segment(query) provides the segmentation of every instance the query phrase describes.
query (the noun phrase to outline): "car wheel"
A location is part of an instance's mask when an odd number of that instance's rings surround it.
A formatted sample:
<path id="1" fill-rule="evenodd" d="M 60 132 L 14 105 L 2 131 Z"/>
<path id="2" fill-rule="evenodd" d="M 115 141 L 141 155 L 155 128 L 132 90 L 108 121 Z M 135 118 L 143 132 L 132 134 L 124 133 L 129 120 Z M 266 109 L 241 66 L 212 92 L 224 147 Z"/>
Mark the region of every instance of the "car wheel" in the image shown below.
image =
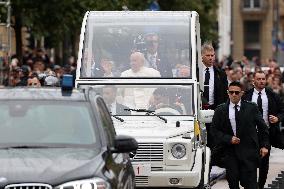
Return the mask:
<path id="1" fill-rule="evenodd" d="M 205 168 L 203 164 L 202 166 L 201 173 L 202 173 L 199 185 L 193 189 L 205 189 L 204 180 L 204 176 Z"/>

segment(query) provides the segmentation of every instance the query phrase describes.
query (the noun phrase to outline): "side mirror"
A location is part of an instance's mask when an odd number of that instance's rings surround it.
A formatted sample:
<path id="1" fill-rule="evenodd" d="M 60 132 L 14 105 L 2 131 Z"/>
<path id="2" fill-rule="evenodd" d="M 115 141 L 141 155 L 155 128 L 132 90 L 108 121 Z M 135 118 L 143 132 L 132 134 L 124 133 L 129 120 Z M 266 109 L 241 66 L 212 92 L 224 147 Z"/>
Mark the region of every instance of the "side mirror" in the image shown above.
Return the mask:
<path id="1" fill-rule="evenodd" d="M 214 115 L 214 110 L 200 110 L 199 121 L 203 123 L 211 123 L 212 121 L 212 119 Z"/>
<path id="2" fill-rule="evenodd" d="M 115 141 L 115 147 L 114 145 L 115 149 L 111 151 L 113 152 L 116 153 L 128 153 L 136 151 L 138 147 L 138 144 L 136 140 L 132 137 L 123 135 L 118 135 L 120 136 L 116 136 Z"/>

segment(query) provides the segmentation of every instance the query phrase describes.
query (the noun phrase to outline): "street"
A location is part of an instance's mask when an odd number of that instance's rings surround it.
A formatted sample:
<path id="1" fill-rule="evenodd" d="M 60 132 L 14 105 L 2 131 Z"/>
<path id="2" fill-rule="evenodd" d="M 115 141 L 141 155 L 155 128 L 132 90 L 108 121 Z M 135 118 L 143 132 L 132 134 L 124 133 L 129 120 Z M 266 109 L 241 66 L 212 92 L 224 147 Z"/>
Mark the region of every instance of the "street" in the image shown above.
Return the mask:
<path id="1" fill-rule="evenodd" d="M 283 189 L 284 187 L 283 183 L 284 179 L 284 157 L 283 159 L 284 154 L 284 150 L 276 149 L 277 148 L 272 148 L 271 152 L 270 161 L 270 166 L 267 180 L 265 188 L 268 189 Z M 212 186 L 212 189 L 229 189 L 226 179 L 222 179 Z M 282 185 L 279 186 L 279 183 L 282 183 Z"/>

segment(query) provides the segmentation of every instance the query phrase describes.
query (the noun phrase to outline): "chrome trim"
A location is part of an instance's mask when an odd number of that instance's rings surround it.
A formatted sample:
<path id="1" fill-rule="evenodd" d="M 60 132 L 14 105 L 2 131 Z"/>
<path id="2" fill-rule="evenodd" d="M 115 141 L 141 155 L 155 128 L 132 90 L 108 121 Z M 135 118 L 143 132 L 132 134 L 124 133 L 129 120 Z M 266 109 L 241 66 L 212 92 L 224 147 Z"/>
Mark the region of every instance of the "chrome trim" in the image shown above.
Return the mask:
<path id="1" fill-rule="evenodd" d="M 10 184 L 4 187 L 6 188 L 3 189 L 52 189 L 52 186 L 48 184 L 40 183 L 21 183 L 19 184 Z"/>

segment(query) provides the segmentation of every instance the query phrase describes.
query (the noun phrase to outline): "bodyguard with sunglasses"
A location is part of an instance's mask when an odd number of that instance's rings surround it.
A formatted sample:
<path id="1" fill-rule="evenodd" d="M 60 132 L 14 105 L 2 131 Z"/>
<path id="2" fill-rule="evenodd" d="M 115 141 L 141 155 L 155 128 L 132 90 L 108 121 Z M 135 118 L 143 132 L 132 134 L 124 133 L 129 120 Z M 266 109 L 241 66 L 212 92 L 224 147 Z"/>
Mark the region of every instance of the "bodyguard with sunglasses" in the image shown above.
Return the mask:
<path id="1" fill-rule="evenodd" d="M 274 92 L 269 88 L 266 87 L 267 82 L 266 81 L 266 76 L 264 72 L 262 71 L 258 71 L 253 74 L 254 83 L 254 88 L 253 88 L 249 90 L 244 94 L 243 99 L 246 100 L 254 102 L 258 105 L 259 110 L 261 113 L 264 120 L 269 127 L 270 137 L 270 142 L 273 147 L 273 139 L 272 135 L 273 129 L 276 129 L 276 127 L 279 127 L 280 120 L 282 120 L 284 116 L 284 105 L 282 101 L 280 99 L 279 95 Z M 269 168 L 269 161 L 270 151 L 269 151 L 268 155 L 261 159 L 259 170 L 259 182 L 258 180 L 259 189 L 263 189 L 266 181 Z"/>
<path id="2" fill-rule="evenodd" d="M 229 100 L 225 103 L 218 106 L 215 110 L 212 122 L 212 130 L 219 145 L 222 145 L 225 158 L 226 177 L 228 181 L 230 189 L 239 189 L 239 183 L 246 189 L 257 189 L 257 170 L 259 159 L 259 157 L 263 157 L 268 153 L 269 143 L 268 128 L 263 119 L 259 110 L 255 103 L 252 103 L 247 101 L 241 100 L 243 94 L 241 82 L 235 81 L 229 84 L 228 92 Z"/>

